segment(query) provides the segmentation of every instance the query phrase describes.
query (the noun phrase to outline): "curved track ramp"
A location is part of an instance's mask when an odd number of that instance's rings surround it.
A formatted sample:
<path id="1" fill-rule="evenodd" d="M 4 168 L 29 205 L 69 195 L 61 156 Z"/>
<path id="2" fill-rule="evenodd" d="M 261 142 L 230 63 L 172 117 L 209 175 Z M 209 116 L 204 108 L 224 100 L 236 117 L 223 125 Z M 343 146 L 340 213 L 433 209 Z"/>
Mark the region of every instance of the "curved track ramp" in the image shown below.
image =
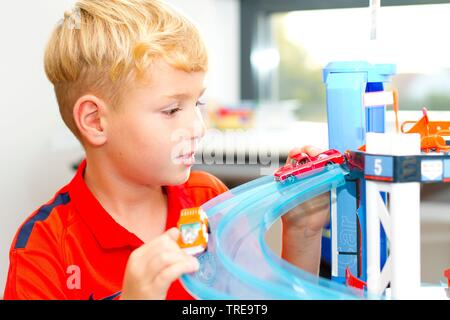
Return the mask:
<path id="1" fill-rule="evenodd" d="M 336 165 L 306 177 L 294 178 L 282 183 L 276 182 L 272 176 L 262 177 L 235 188 L 209 201 L 202 206 L 208 216 L 212 232 L 208 245 L 208 250 L 199 256 L 200 270 L 195 273 L 182 276 L 182 283 L 191 294 L 199 299 L 358 299 L 365 298 L 361 292 L 326 279 L 314 276 L 294 266 L 282 259 L 269 248 L 265 242 L 265 234 L 272 224 L 285 213 L 301 203 L 344 184 L 347 171 Z"/>

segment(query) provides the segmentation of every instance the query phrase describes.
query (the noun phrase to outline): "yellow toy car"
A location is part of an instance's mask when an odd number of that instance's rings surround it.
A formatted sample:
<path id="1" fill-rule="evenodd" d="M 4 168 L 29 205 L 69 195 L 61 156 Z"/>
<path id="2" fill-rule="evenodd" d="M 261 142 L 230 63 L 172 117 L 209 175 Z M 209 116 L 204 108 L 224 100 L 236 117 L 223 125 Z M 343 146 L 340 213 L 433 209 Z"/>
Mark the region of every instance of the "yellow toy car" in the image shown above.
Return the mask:
<path id="1" fill-rule="evenodd" d="M 187 254 L 194 255 L 204 252 L 207 248 L 208 238 L 210 231 L 208 220 L 208 218 L 204 210 L 200 207 L 191 208 L 181 209 L 180 216 L 177 226 L 180 231 L 180 235 L 178 239 L 178 243 L 181 249 L 183 249 Z"/>

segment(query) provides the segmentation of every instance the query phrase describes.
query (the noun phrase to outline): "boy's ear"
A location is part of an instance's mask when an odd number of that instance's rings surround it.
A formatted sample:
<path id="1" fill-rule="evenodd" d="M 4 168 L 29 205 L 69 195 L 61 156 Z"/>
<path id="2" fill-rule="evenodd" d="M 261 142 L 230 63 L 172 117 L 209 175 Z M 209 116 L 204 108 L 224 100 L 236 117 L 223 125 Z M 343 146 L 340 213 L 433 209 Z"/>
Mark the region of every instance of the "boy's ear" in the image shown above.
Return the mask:
<path id="1" fill-rule="evenodd" d="M 106 143 L 107 139 L 106 131 L 105 131 L 107 107 L 104 101 L 93 95 L 87 95 L 80 97 L 74 105 L 73 114 L 75 122 L 82 137 L 90 144 L 94 146 L 100 146 Z"/>

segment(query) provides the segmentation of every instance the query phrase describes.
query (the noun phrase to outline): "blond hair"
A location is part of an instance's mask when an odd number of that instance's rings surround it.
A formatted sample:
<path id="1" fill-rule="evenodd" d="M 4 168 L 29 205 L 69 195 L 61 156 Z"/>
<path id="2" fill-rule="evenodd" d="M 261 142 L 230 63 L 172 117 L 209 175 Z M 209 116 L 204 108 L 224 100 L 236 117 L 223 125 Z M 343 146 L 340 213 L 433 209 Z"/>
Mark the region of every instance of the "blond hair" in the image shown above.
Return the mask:
<path id="1" fill-rule="evenodd" d="M 154 61 L 161 58 L 174 68 L 187 72 L 206 72 L 208 63 L 207 51 L 197 28 L 184 16 L 159 0 L 79 0 L 71 12 L 66 12 L 63 19 L 53 31 L 45 53 L 45 71 L 54 88 L 62 118 L 71 131 L 80 139 L 79 133 L 73 117 L 73 108 L 78 98 L 87 93 L 97 94 L 113 106 L 118 105 L 125 87 L 135 80 L 142 80 L 148 69 Z"/>

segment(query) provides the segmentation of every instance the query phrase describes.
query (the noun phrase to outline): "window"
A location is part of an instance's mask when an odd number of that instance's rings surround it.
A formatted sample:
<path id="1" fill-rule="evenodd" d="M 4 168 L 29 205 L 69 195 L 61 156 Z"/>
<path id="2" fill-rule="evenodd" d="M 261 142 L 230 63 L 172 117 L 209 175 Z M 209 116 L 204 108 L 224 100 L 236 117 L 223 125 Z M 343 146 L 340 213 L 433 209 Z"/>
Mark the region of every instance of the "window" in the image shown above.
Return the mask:
<path id="1" fill-rule="evenodd" d="M 450 110 L 450 44 L 447 40 L 450 27 L 450 1 L 381 1 L 382 6 L 377 12 L 376 27 L 376 40 L 371 40 L 371 12 L 368 1 L 307 1 L 296 1 L 244 0 L 242 4 L 242 95 L 244 99 L 253 99 L 259 101 L 296 101 L 296 119 L 310 121 L 326 121 L 325 88 L 322 79 L 322 70 L 330 61 L 349 60 L 365 60 L 371 63 L 394 63 L 397 67 L 397 74 L 393 77 L 391 86 L 399 90 L 399 101 L 401 110 L 420 110 L 423 106 L 433 111 Z"/>
<path id="2" fill-rule="evenodd" d="M 181 231 L 182 239 L 185 244 L 191 244 L 195 242 L 197 240 L 199 232 L 201 228 L 201 227 L 200 223 L 196 222 L 197 223 L 183 224 L 181 227 Z"/>

